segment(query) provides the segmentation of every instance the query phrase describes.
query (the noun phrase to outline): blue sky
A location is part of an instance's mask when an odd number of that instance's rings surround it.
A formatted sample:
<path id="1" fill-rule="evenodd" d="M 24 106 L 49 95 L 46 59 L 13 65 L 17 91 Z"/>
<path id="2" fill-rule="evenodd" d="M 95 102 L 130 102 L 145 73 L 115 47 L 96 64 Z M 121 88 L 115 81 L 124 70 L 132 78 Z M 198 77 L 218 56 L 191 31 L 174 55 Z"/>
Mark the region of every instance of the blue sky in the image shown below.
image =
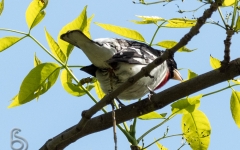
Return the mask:
<path id="1" fill-rule="evenodd" d="M 59 79 L 53 87 L 46 93 L 40 97 L 38 101 L 35 100 L 16 108 L 7 109 L 11 99 L 17 94 L 22 81 L 27 74 L 33 67 L 33 58 L 35 51 L 41 62 L 53 62 L 55 61 L 35 43 L 30 38 L 26 38 L 0 54 L 0 113 L 1 111 L 0 120 L 1 124 L 0 133 L 1 149 L 7 150 L 10 149 L 10 133 L 13 128 L 20 128 L 22 131 L 18 134 L 28 140 L 29 150 L 39 149 L 49 138 L 53 137 L 68 128 L 76 124 L 80 120 L 82 111 L 87 109 L 95 104 L 87 96 L 79 97 L 74 97 L 65 92 Z M 133 4 L 131 0 L 123 1 L 102 0 L 98 1 L 90 0 L 86 1 L 80 0 L 73 0 L 69 1 L 50 1 L 46 9 L 47 14 L 42 22 L 32 30 L 32 35 L 42 43 L 45 47 L 49 49 L 45 38 L 44 27 L 46 27 L 49 33 L 56 39 L 58 34 L 62 27 L 79 15 L 85 5 L 88 5 L 87 11 L 89 16 L 95 14 L 92 22 L 108 23 L 133 29 L 139 31 L 149 43 L 156 29 L 155 25 L 136 25 L 129 21 L 138 19 L 134 15 L 157 16 L 167 19 L 178 17 L 185 17 L 192 18 L 192 13 L 181 14 L 177 13 L 178 9 L 175 4 L 178 4 L 182 10 L 191 10 L 196 8 L 202 4 L 196 1 L 173 2 L 163 7 L 162 4 L 147 6 Z M 240 145 L 239 141 L 240 135 L 240 131 L 235 124 L 231 116 L 230 109 L 230 102 L 231 90 L 226 90 L 220 93 L 205 97 L 201 101 L 201 105 L 199 109 L 203 111 L 209 119 L 212 127 L 211 142 L 209 148 L 210 150 L 219 149 L 239 149 Z M 210 54 L 211 55 L 221 60 L 223 58 L 224 40 L 226 36 L 223 29 L 211 24 L 205 24 L 199 34 L 186 46 L 191 49 L 198 49 L 191 53 L 176 53 L 175 56 L 179 68 L 185 68 L 190 69 L 196 73 L 201 74 L 212 70 L 209 61 Z M 24 0 L 19 3 L 13 0 L 9 0 L 5 2 L 5 8 L 0 18 L 0 28 L 7 28 L 27 32 L 28 30 L 25 19 L 25 12 L 31 0 Z M 66 150 L 80 149 L 89 150 L 103 149 L 107 150 L 114 149 L 112 127 L 110 129 L 86 136 L 67 147 Z M 162 136 L 168 125 L 169 129 L 169 135 L 181 133 L 180 123 L 182 115 L 178 115 L 170 121 L 147 136 L 144 140 L 145 145 L 151 143 L 154 139 Z M 154 43 L 164 40 L 173 40 L 177 41 L 190 29 L 176 29 L 162 28 L 158 33 Z M 69 65 L 90 65 L 89 61 L 79 49 L 75 48 L 69 60 Z M 93 39 L 104 37 L 122 38 L 117 35 L 103 29 L 92 23 L 90 31 Z M 147 130 L 163 120 L 144 121 L 138 120 L 137 129 L 137 136 L 139 136 Z M 165 139 L 160 142 L 171 150 L 180 148 L 181 142 L 181 137 L 173 137 L 175 138 Z M 240 56 L 239 49 L 239 35 L 235 34 L 232 40 L 231 51 L 231 59 L 235 59 Z M 120 130 L 117 130 L 118 142 L 119 150 L 125 149 L 129 149 L 129 143 Z M 204 94 L 226 87 L 229 83 L 225 82 L 193 94 L 193 95 Z M 75 68 L 74 72 L 78 79 L 89 76 Z M 170 81 L 158 92 L 179 83 L 177 81 Z M 171 108 L 168 106 L 156 112 L 170 114 Z M 0 37 L 16 35 L 10 32 L 0 31 Z M 221 21 L 217 12 L 211 17 L 215 21 Z M 195 17 L 199 17 L 205 9 L 201 9 L 195 13 Z M 181 70 L 182 77 L 187 79 L 187 70 Z M 191 149 L 186 144 L 182 149 L 186 150 Z M 148 150 L 154 150 L 158 148 L 154 145 Z M 229 10 L 224 9 L 222 14 L 226 14 Z M 126 105 L 136 101 L 126 101 Z M 129 125 L 133 123 L 131 120 L 126 122 Z M 90 91 L 96 97 L 95 90 Z M 237 90 L 240 91 L 240 87 L 233 87 Z M 107 105 L 107 111 L 112 109 Z M 98 112 L 96 115 L 102 114 L 102 112 Z"/>

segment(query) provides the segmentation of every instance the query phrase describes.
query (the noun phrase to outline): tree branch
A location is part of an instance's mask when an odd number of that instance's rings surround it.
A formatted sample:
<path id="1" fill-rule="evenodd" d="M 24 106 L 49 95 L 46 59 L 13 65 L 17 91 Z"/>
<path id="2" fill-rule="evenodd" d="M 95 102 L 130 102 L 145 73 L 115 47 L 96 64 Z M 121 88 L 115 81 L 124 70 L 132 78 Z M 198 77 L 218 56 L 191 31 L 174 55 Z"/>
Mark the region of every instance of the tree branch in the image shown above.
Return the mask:
<path id="1" fill-rule="evenodd" d="M 229 28 L 226 32 L 227 36 L 225 40 L 224 41 L 225 48 L 224 51 L 224 59 L 221 63 L 222 66 L 227 66 L 228 62 L 229 64 L 230 58 L 230 48 L 232 35 L 233 35 L 235 31 L 230 29 Z"/>
<path id="2" fill-rule="evenodd" d="M 86 133 L 85 128 L 89 127 L 85 125 L 89 123 L 90 119 L 92 120 L 91 118 L 94 114 L 112 101 L 112 99 L 116 97 L 121 93 L 140 79 L 145 76 L 149 76 L 150 72 L 156 67 L 161 64 L 167 59 L 173 57 L 173 54 L 179 49 L 187 44 L 192 38 L 194 36 L 198 34 L 201 27 L 206 21 L 207 19 L 211 17 L 212 13 L 217 10 L 218 6 L 218 4 L 216 3 L 212 3 L 209 9 L 205 10 L 202 17 L 198 18 L 196 25 L 190 29 L 190 30 L 174 47 L 170 49 L 165 51 L 163 55 L 156 59 L 151 63 L 141 69 L 141 71 L 134 76 L 128 79 L 128 81 L 124 83 L 118 88 L 109 94 L 104 97 L 103 99 L 86 111 L 83 111 L 82 116 L 82 118 L 78 124 L 72 128 L 69 128 L 67 134 L 60 134 L 60 136 L 55 137 L 54 140 L 48 140 L 44 146 L 40 149 L 43 150 L 61 149 L 78 139 L 79 136 L 76 136 L 82 133 Z M 140 113 L 145 114 L 146 112 L 141 109 Z M 176 99 L 171 99 L 173 100 L 171 101 L 179 99 L 177 97 Z M 124 107 L 123 110 L 127 108 L 130 108 L 128 107 Z M 168 104 L 164 105 L 160 104 L 161 106 L 165 106 Z M 111 122 L 112 118 L 108 118 Z M 134 116 L 133 115 L 132 117 L 128 119 L 134 118 Z M 153 98 L 153 102 L 155 100 L 154 99 L 155 95 Z M 135 118 L 136 116 L 138 114 L 135 114 Z M 181 93 L 183 93 L 182 90 Z M 125 112 L 128 113 L 128 111 Z M 116 119 L 119 120 L 119 118 Z M 187 95 L 182 95 L 185 96 Z"/>
<path id="3" fill-rule="evenodd" d="M 222 82 L 227 80 L 232 79 L 240 74 L 240 58 L 239 58 L 229 63 L 229 66 L 227 67 L 225 72 L 220 72 L 220 69 L 214 70 L 177 85 L 163 91 L 152 96 L 150 101 L 147 97 L 143 100 L 124 107 L 120 109 L 116 110 L 116 120 L 117 124 L 121 123 L 128 120 L 132 119 L 147 113 L 160 109 L 177 100 L 184 97 L 206 88 Z M 86 124 L 84 130 L 78 131 L 78 124 L 66 130 L 52 139 L 51 142 L 51 147 L 47 147 L 48 142 L 44 143 L 46 144 L 39 150 L 60 150 L 79 139 L 87 135 L 107 129 L 112 127 L 112 112 L 98 116 L 89 120 Z"/>

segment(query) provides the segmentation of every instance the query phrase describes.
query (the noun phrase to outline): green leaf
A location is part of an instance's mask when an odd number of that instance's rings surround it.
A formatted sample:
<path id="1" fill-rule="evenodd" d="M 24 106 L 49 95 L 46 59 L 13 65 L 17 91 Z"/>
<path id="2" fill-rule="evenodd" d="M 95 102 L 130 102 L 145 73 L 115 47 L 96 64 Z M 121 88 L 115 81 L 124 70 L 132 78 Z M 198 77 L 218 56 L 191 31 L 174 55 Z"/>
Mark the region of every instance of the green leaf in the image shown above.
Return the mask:
<path id="1" fill-rule="evenodd" d="M 184 114 L 195 111 L 200 105 L 200 99 L 202 98 L 202 94 L 192 97 L 190 97 L 182 99 L 181 99 L 177 101 L 172 104 L 171 103 L 172 110 L 172 114 L 176 113 L 180 114 Z"/>
<path id="2" fill-rule="evenodd" d="M 158 142 L 156 142 L 156 144 L 159 150 L 167 150 L 169 149 L 163 146 L 163 145 Z"/>
<path id="3" fill-rule="evenodd" d="M 0 38 L 0 44 L 1 42 L 0 47 L 0 52 L 1 52 L 10 47 L 22 39 L 23 38 L 12 36 L 8 36 L 10 37 L 6 37 Z"/>
<path id="4" fill-rule="evenodd" d="M 233 118 L 235 122 L 239 129 L 240 127 L 240 92 L 234 91 L 232 91 L 232 93 L 230 103 L 230 107 L 232 115 Z"/>
<path id="5" fill-rule="evenodd" d="M 240 17 L 239 15 L 236 23 L 235 31 L 238 31 L 240 28 Z"/>
<path id="6" fill-rule="evenodd" d="M 30 29 L 31 29 L 39 23 L 40 23 L 43 18 L 44 18 L 45 14 L 46 13 L 42 10 L 47 6 L 48 2 L 48 0 L 33 0 L 28 7 L 26 11 L 26 21 L 29 28 Z"/>
<path id="7" fill-rule="evenodd" d="M 137 117 L 140 119 L 144 120 L 159 119 L 164 119 L 164 117 L 168 114 L 166 113 L 160 114 L 154 111 L 149 113 L 148 113 L 144 115 Z"/>
<path id="8" fill-rule="evenodd" d="M 224 0 L 224 3 L 223 1 L 222 6 L 226 6 L 225 7 L 234 5 L 234 4 L 236 0 Z"/>
<path id="9" fill-rule="evenodd" d="M 168 24 L 165 25 L 165 27 L 174 28 L 189 28 L 195 26 L 195 25 L 197 21 L 197 20 L 188 19 L 178 18 L 174 18 L 169 20 L 168 19 Z"/>
<path id="10" fill-rule="evenodd" d="M 187 113 L 183 115 L 182 120 L 181 127 L 182 125 L 182 131 L 186 140 L 189 144 L 192 149 L 195 150 L 207 150 L 210 142 L 210 138 L 211 130 L 210 123 L 208 119 L 205 114 L 201 111 L 200 110 L 196 110 L 190 113 Z"/>
<path id="11" fill-rule="evenodd" d="M 166 40 L 159 42 L 155 45 L 163 47 L 167 49 L 169 49 L 175 46 L 177 43 L 176 41 Z M 185 46 L 181 48 L 177 51 L 180 52 L 191 52 L 195 50 L 197 49 L 195 49 L 191 50 L 187 48 Z"/>
<path id="12" fill-rule="evenodd" d="M 94 82 L 95 90 L 97 95 L 100 100 L 105 96 L 105 94 L 102 90 L 100 86 L 100 84 L 97 80 Z"/>
<path id="13" fill-rule="evenodd" d="M 221 67 L 221 63 L 219 59 L 218 61 L 218 59 L 213 57 L 210 55 L 210 64 L 213 69 L 217 69 Z"/>
<path id="14" fill-rule="evenodd" d="M 66 57 L 64 53 L 60 48 L 59 46 L 54 40 L 51 35 L 47 32 L 46 27 L 45 29 L 45 35 L 49 46 L 54 56 L 55 56 L 63 62 L 67 61 L 66 60 Z"/>
<path id="15" fill-rule="evenodd" d="M 32 69 L 24 79 L 21 85 L 20 90 L 18 96 L 19 103 L 22 104 L 26 103 L 44 93 L 52 87 L 56 81 L 56 80 L 58 77 L 61 67 L 58 65 L 54 63 L 43 63 L 36 66 L 36 67 Z"/>
<path id="16" fill-rule="evenodd" d="M 188 79 L 187 80 L 191 79 L 199 75 L 189 69 L 188 70 Z"/>
<path id="17" fill-rule="evenodd" d="M 70 94 L 74 96 L 80 97 L 81 96 L 85 95 L 86 93 L 80 86 L 73 83 L 72 82 L 73 77 L 72 79 L 72 77 L 67 70 L 64 69 L 62 72 L 61 77 L 61 82 L 64 89 Z M 85 88 L 89 91 L 94 87 L 91 83 L 90 85 L 89 85 Z"/>
<path id="18" fill-rule="evenodd" d="M 34 67 L 38 66 L 40 63 L 41 65 L 41 63 L 40 59 L 36 56 L 36 52 L 34 55 Z"/>
<path id="19" fill-rule="evenodd" d="M 145 40 L 141 34 L 135 30 L 134 30 L 127 28 L 122 27 L 108 24 L 104 24 L 95 22 L 95 24 L 101 27 L 106 30 L 110 31 L 124 37 L 139 41 L 144 42 L 145 42 Z"/>
<path id="20" fill-rule="evenodd" d="M 2 0 L 0 3 L 0 16 L 2 14 L 4 7 L 4 0 Z"/>
<path id="21" fill-rule="evenodd" d="M 83 29 L 83 33 L 90 39 L 91 39 L 90 31 L 90 27 L 92 19 L 93 19 L 94 15 L 91 16 L 91 17 L 87 19 L 87 26 Z"/>
<path id="22" fill-rule="evenodd" d="M 85 33 L 84 28 L 86 28 L 87 24 L 87 6 L 85 6 L 83 10 L 79 16 L 71 22 L 64 26 L 60 31 L 58 35 L 58 43 L 61 49 L 67 58 L 68 58 L 74 47 L 74 46 L 60 39 L 60 36 L 65 33 L 71 30 L 79 30 L 83 31 L 84 34 L 88 34 L 89 33 Z"/>

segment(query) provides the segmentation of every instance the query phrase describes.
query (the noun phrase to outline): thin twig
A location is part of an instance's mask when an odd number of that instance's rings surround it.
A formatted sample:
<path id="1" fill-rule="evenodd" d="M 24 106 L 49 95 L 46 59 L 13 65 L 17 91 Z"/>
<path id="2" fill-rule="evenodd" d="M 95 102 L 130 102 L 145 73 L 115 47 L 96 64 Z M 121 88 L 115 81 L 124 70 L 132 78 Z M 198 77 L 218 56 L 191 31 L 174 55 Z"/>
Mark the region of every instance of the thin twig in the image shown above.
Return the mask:
<path id="1" fill-rule="evenodd" d="M 116 127 L 116 123 L 115 112 L 114 108 L 115 110 L 114 106 L 114 102 L 111 103 L 112 109 L 112 116 L 113 128 L 114 142 L 115 146 L 115 150 L 117 150 L 117 140 Z"/>

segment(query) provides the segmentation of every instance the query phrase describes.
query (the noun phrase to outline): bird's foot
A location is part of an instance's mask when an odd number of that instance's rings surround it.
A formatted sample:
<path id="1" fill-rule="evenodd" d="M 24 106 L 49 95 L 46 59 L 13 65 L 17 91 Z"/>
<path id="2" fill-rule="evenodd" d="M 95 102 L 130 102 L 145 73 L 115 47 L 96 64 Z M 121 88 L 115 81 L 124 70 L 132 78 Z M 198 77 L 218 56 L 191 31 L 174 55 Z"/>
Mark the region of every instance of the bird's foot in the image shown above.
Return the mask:
<path id="1" fill-rule="evenodd" d="M 156 94 L 148 85 L 147 87 L 148 88 L 150 95 L 149 93 L 148 98 L 151 102 L 151 97 L 155 94 Z"/>
<path id="2" fill-rule="evenodd" d="M 147 77 L 154 78 L 154 76 L 149 73 L 146 73 L 145 76 Z"/>
<path id="3" fill-rule="evenodd" d="M 121 99 L 115 98 L 118 102 L 119 104 L 118 103 L 119 108 L 125 107 L 125 105 L 119 100 Z"/>

